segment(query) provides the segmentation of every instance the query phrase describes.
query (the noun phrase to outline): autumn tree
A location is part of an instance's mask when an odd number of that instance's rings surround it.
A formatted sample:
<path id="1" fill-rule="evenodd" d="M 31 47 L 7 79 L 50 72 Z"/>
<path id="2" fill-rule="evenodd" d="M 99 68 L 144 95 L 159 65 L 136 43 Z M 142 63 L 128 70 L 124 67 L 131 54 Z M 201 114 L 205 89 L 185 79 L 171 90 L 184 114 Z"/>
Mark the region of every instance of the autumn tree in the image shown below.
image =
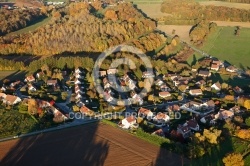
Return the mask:
<path id="1" fill-rule="evenodd" d="M 28 102 L 28 113 L 32 115 L 33 115 L 37 114 L 38 106 L 37 101 L 34 99 L 29 99 Z"/>
<path id="2" fill-rule="evenodd" d="M 250 107 L 250 100 L 248 99 L 244 101 L 244 107 L 248 109 L 249 111 Z"/>
<path id="3" fill-rule="evenodd" d="M 139 81 L 138 84 L 139 87 L 142 88 L 144 87 L 144 82 L 143 81 Z"/>
<path id="4" fill-rule="evenodd" d="M 222 159 L 224 160 L 222 160 L 225 165 L 226 166 L 244 166 L 244 162 L 243 157 L 241 154 L 237 153 L 233 153 L 229 154 Z"/>
<path id="5" fill-rule="evenodd" d="M 73 105 L 72 108 L 74 112 L 79 112 L 80 109 L 79 108 L 77 105 Z"/>
<path id="6" fill-rule="evenodd" d="M 249 140 L 250 138 L 250 129 L 242 129 L 237 132 L 237 136 L 240 138 Z"/>
<path id="7" fill-rule="evenodd" d="M 68 93 L 66 92 L 61 92 L 61 96 L 62 100 L 66 100 L 68 95 Z"/>
<path id="8" fill-rule="evenodd" d="M 105 13 L 105 17 L 106 19 L 110 19 L 114 21 L 116 21 L 118 18 L 116 13 L 117 12 L 111 9 L 107 10 Z"/>
<path id="9" fill-rule="evenodd" d="M 148 97 L 148 101 L 154 101 L 155 100 L 154 97 L 155 99 L 154 95 L 149 95 Z"/>
<path id="10" fill-rule="evenodd" d="M 204 129 L 203 134 L 203 135 L 209 143 L 214 144 L 218 144 L 218 138 L 221 134 L 221 130 L 216 129 L 212 128 L 208 130 L 206 129 Z"/>
<path id="11" fill-rule="evenodd" d="M 243 97 L 238 97 L 237 102 L 240 106 L 244 106 L 245 98 Z"/>

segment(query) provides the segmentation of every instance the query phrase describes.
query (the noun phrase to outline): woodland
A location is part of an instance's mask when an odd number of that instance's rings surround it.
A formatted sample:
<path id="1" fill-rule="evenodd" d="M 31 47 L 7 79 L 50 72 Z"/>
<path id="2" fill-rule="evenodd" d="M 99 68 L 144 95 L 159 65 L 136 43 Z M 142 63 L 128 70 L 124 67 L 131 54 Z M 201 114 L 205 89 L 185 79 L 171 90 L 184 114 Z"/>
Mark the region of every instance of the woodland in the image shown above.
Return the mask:
<path id="1" fill-rule="evenodd" d="M 35 22 L 37 20 L 39 20 L 46 17 L 40 10 L 36 9 L 31 9 L 27 10 L 0 10 L 0 36 L 2 36 L 14 31 L 24 28 Z"/>
<path id="2" fill-rule="evenodd" d="M 65 53 L 95 52 L 96 53 L 101 52 L 110 47 L 123 43 L 132 43 L 142 49 L 148 51 L 149 51 L 164 43 L 157 33 L 152 32 L 156 27 L 156 22 L 150 19 L 145 17 L 129 3 L 120 4 L 114 8 L 102 8 L 101 4 L 98 2 L 90 4 L 82 2 L 70 4 L 68 7 L 44 11 L 51 18 L 50 22 L 32 32 L 16 35 L 8 35 L 0 37 L 0 51 L 2 55 L 14 54 L 16 55 L 20 54 L 31 55 L 46 56 L 57 55 Z"/>

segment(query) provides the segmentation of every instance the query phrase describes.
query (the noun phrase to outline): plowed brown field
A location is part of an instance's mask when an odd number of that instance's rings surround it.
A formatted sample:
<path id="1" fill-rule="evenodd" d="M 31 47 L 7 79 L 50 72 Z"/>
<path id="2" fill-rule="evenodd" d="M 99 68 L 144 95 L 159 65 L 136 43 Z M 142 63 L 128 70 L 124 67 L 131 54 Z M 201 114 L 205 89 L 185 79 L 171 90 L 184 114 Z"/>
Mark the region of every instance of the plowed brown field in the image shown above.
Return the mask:
<path id="1" fill-rule="evenodd" d="M 173 166 L 178 166 L 188 162 L 179 155 L 169 152 L 164 149 L 153 145 L 123 131 L 108 125 L 96 123 L 86 125 L 38 135 L 4 142 L 0 142 L 0 165 L 19 165 L 23 166 L 44 165 L 56 165 L 60 166 L 67 165 L 95 166 L 104 165 L 113 166 L 117 165 L 122 166 L 130 166 L 134 165 L 136 166 L 157 165 L 166 166 L 164 165 Z"/>

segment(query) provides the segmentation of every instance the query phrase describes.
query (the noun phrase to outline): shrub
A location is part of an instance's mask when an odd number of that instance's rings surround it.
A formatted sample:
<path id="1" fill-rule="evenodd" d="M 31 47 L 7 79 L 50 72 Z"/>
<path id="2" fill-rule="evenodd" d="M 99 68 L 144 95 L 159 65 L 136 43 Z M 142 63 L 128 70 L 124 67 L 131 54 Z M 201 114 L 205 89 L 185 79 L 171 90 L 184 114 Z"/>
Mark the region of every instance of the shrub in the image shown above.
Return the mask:
<path id="1" fill-rule="evenodd" d="M 223 158 L 223 162 L 225 165 L 226 166 L 244 166 L 244 163 L 242 155 L 237 153 L 232 153 L 230 154 L 229 154 L 225 157 Z"/>

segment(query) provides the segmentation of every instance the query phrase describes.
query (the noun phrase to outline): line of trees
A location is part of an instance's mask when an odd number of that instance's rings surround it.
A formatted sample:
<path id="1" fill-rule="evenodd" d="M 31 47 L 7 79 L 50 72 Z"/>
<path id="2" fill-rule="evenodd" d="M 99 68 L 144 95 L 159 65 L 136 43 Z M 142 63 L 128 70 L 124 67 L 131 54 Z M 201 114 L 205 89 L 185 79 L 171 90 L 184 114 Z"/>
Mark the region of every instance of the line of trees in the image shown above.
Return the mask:
<path id="1" fill-rule="evenodd" d="M 25 68 L 25 66 L 23 62 L 22 61 L 20 62 L 16 62 L 12 60 L 9 60 L 0 58 L 0 70 L 24 70 Z"/>
<path id="2" fill-rule="evenodd" d="M 250 10 L 240 9 L 227 7 L 223 6 L 219 6 L 207 5 L 208 6 L 201 5 L 193 0 L 167 0 L 162 3 L 161 8 L 162 12 L 170 14 L 169 16 L 164 17 L 165 23 L 166 24 L 187 24 L 192 25 L 196 24 L 202 20 L 217 21 L 232 21 L 245 22 L 250 21 Z"/>
<path id="3" fill-rule="evenodd" d="M 249 4 L 250 2 L 250 0 L 209 0 L 212 1 L 220 1 L 227 2 L 240 3 L 245 3 Z"/>
<path id="4" fill-rule="evenodd" d="M 94 61 L 92 58 L 86 57 L 62 57 L 58 58 L 54 57 L 48 57 L 46 58 L 45 58 L 33 61 L 27 66 L 27 68 L 30 72 L 34 72 L 40 69 L 45 63 L 49 68 L 53 68 L 64 69 L 66 65 L 66 67 L 72 69 L 80 67 L 84 68 L 90 71 L 93 67 L 94 65 Z"/>

